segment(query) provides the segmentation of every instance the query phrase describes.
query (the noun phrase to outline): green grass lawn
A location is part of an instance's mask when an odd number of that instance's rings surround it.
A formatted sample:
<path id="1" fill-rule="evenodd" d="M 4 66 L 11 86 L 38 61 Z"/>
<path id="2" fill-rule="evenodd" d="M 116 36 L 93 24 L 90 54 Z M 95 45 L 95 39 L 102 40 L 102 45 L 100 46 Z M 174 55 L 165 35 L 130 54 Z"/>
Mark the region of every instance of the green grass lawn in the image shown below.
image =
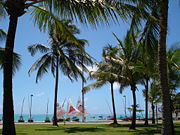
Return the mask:
<path id="1" fill-rule="evenodd" d="M 51 125 L 42 124 L 40 125 L 16 125 L 16 129 L 17 135 L 64 135 L 68 134 L 75 135 L 146 135 L 144 134 L 151 135 L 156 135 L 160 134 L 161 126 L 162 125 L 151 125 L 147 127 L 146 127 L 142 124 L 137 124 L 137 126 L 136 130 L 129 130 L 129 126 L 128 124 L 114 125 L 98 125 L 94 124 L 88 125 L 89 124 L 77 125 L 59 125 L 59 127 L 55 127 Z M 180 135 L 180 123 L 175 123 L 175 130 L 176 135 Z"/>

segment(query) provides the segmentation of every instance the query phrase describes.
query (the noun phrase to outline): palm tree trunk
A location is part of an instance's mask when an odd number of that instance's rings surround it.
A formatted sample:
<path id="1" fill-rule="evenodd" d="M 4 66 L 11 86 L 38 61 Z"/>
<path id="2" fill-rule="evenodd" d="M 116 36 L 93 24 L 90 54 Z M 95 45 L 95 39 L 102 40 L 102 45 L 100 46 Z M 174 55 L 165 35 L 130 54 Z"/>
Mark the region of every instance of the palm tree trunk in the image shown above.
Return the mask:
<path id="1" fill-rule="evenodd" d="M 136 123 L 136 97 L 135 93 L 136 87 L 134 84 L 132 87 L 131 85 L 131 88 L 133 96 L 133 109 L 132 122 L 130 126 L 130 129 L 135 129 Z"/>
<path id="2" fill-rule="evenodd" d="M 113 82 L 109 83 L 111 84 L 111 90 L 112 100 L 113 112 L 114 116 L 114 120 L 113 124 L 119 124 L 117 122 L 116 113 L 114 99 L 113 86 Z"/>
<path id="3" fill-rule="evenodd" d="M 158 107 L 156 102 L 156 123 L 158 124 L 158 108 L 157 107 Z"/>
<path id="4" fill-rule="evenodd" d="M 145 91 L 145 97 L 146 95 L 145 100 L 145 121 L 144 125 L 148 125 L 148 83 L 149 79 L 146 78 Z"/>
<path id="5" fill-rule="evenodd" d="M 18 16 L 14 15 L 10 15 L 10 19 L 9 26 L 6 43 L 4 59 L 4 90 L 3 107 L 3 129 L 2 134 L 5 135 L 16 135 L 15 127 L 14 122 L 14 116 L 13 101 L 12 84 L 12 70 L 13 54 L 14 44 L 16 29 L 17 28 Z"/>
<path id="6" fill-rule="evenodd" d="M 168 0 L 162 0 L 162 3 L 160 13 L 160 23 L 161 25 L 159 31 L 159 35 L 158 52 L 158 59 L 159 67 L 160 85 L 162 93 L 162 131 L 162 135 L 172 135 L 174 130 L 173 127 L 172 117 L 171 106 L 169 91 L 168 86 L 167 70 L 166 53 L 166 42 L 167 30 L 168 12 Z"/>
<path id="7" fill-rule="evenodd" d="M 54 126 L 58 126 L 57 119 L 57 100 L 58 86 L 58 75 L 59 61 L 59 57 L 57 54 L 56 58 L 56 62 L 57 60 L 56 65 L 56 76 L 55 87 L 55 91 L 54 104 L 54 110 L 53 123 Z"/>
<path id="8" fill-rule="evenodd" d="M 152 124 L 155 124 L 155 114 L 154 107 L 155 109 L 153 102 L 152 103 Z"/>

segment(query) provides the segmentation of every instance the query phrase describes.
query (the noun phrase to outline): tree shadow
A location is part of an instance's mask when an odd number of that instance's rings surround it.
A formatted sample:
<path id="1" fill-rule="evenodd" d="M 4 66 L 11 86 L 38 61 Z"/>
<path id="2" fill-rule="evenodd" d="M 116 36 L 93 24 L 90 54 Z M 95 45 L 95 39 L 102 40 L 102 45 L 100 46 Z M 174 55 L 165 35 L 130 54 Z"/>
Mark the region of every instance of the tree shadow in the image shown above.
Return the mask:
<path id="1" fill-rule="evenodd" d="M 104 129 L 96 127 L 97 128 L 94 128 L 90 127 L 92 128 L 80 127 L 69 127 L 71 128 L 66 128 L 64 129 L 66 133 L 70 133 L 83 132 L 99 132 L 106 131 Z"/>
<path id="2" fill-rule="evenodd" d="M 142 134 L 146 135 L 149 135 L 160 134 L 161 132 L 160 128 L 159 130 L 154 129 L 150 129 L 146 128 L 147 129 L 140 130 L 136 130 L 136 132 L 131 134 L 136 135 L 144 135 Z"/>
<path id="3" fill-rule="evenodd" d="M 45 128 L 41 129 L 35 129 L 35 131 L 48 131 L 46 132 L 50 131 L 53 131 L 62 130 L 64 129 L 56 128 Z"/>

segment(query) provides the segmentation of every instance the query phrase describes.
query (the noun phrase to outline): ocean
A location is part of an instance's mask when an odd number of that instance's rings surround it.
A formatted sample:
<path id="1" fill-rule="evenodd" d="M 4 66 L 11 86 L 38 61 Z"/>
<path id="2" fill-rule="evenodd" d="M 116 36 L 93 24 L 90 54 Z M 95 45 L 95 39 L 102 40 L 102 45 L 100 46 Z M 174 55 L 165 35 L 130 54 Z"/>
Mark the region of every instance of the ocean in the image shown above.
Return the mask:
<path id="1" fill-rule="evenodd" d="M 86 116 L 86 121 L 95 121 L 102 120 L 106 120 L 112 117 L 113 117 L 113 115 L 107 114 L 91 114 Z M 46 114 L 32 114 L 32 116 L 35 122 L 36 121 L 44 121 L 46 117 Z M 27 121 L 29 117 L 29 114 L 24 114 L 23 117 L 25 121 Z M 20 114 L 15 114 L 14 119 L 15 117 L 15 121 L 19 121 L 18 120 L 20 116 Z M 126 115 L 117 115 L 118 120 L 120 118 L 124 118 L 125 116 Z M 53 116 L 53 114 L 50 114 L 48 116 L 51 120 Z M 139 115 L 137 113 L 137 117 L 143 118 L 145 116 Z M 2 119 L 2 114 L 0 114 L 0 118 Z M 82 120 L 81 116 L 80 118 L 80 122 Z M 130 115 L 126 116 L 128 117 L 130 117 Z M 72 120 L 72 117 L 71 118 Z"/>

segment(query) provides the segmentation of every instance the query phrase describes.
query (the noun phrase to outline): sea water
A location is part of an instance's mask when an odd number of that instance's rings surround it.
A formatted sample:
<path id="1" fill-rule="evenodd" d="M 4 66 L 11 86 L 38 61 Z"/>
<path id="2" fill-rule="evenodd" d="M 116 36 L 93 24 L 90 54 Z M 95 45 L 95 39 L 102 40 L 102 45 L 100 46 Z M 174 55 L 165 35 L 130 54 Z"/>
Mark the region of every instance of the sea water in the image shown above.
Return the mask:
<path id="1" fill-rule="evenodd" d="M 114 116 L 111 114 L 91 114 L 86 116 L 86 121 L 99 121 L 106 120 Z M 44 121 L 46 117 L 46 114 L 32 114 L 32 116 L 35 122 L 36 121 Z M 25 121 L 28 121 L 29 115 L 30 114 L 24 114 L 23 117 Z M 14 117 L 15 121 L 19 121 L 18 120 L 20 116 L 20 114 L 15 114 Z M 125 116 L 126 115 L 121 114 L 123 115 L 117 115 L 117 119 L 125 118 Z M 49 114 L 48 116 L 51 120 L 53 118 L 53 114 Z M 144 118 L 144 116 L 140 115 L 137 114 L 137 118 Z M 0 119 L 2 119 L 2 114 L 0 114 Z M 126 117 L 130 117 L 130 115 L 127 115 Z M 81 116 L 80 118 L 80 122 L 82 120 Z"/>

